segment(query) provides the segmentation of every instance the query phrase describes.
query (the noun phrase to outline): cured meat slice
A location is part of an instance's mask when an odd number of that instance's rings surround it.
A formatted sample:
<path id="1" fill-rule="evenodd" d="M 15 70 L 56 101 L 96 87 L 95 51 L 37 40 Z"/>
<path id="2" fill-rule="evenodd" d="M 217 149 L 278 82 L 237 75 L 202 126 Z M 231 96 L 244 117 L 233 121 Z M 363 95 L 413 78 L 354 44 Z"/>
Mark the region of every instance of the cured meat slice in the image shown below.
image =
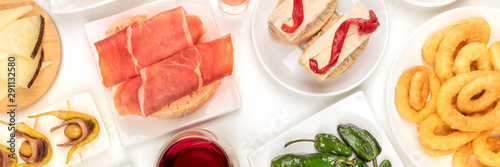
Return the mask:
<path id="1" fill-rule="evenodd" d="M 19 154 L 20 158 L 27 163 L 37 163 L 43 160 L 48 154 L 48 150 L 49 146 L 45 138 L 32 138 L 32 137 L 22 133 L 22 132 L 15 130 L 15 135 L 19 138 L 24 138 L 27 140 L 31 147 L 33 155 L 29 157 L 27 157 L 21 154 Z"/>
<path id="2" fill-rule="evenodd" d="M 54 127 L 50 129 L 50 132 L 52 132 L 62 127 L 72 124 L 76 124 L 81 128 L 82 132 L 80 138 L 61 144 L 57 144 L 57 146 L 64 147 L 68 147 L 72 146 L 86 138 L 93 130 L 95 126 L 91 121 L 83 120 L 85 119 L 76 118 L 75 119 L 71 119 L 64 121 L 61 125 Z"/>
<path id="3" fill-rule="evenodd" d="M 232 74 L 233 68 L 233 50 L 231 36 L 227 35 L 224 37 L 186 49 L 173 56 L 162 61 L 142 69 L 139 76 L 121 83 L 116 90 L 114 97 L 115 106 L 120 115 L 141 115 L 146 117 L 154 113 L 169 104 L 182 97 L 187 95 L 205 85 L 207 85 L 224 77 Z"/>
<path id="4" fill-rule="evenodd" d="M 8 156 L 9 154 L 7 152 L 1 149 L 0 150 L 0 167 L 6 167 L 10 164 L 9 163 L 10 160 Z"/>
<path id="5" fill-rule="evenodd" d="M 180 7 L 157 14 L 148 20 L 141 23 L 134 23 L 111 36 L 99 41 L 94 44 L 99 55 L 99 65 L 101 72 L 104 87 L 110 87 L 138 75 L 141 69 L 171 56 L 178 52 L 194 45 L 198 40 L 206 31 L 199 17 L 192 15 L 187 15 L 183 7 Z"/>

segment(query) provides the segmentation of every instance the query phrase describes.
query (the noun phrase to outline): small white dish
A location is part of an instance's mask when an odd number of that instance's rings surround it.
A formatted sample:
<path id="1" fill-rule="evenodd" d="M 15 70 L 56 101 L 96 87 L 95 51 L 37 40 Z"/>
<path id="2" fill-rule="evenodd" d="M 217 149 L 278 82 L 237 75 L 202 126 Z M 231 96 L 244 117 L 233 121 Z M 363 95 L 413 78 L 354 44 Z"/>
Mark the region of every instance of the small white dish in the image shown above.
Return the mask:
<path id="1" fill-rule="evenodd" d="M 386 100 L 388 112 L 388 115 L 393 132 L 400 146 L 414 165 L 419 166 L 433 167 L 452 166 L 452 162 L 453 154 L 441 157 L 433 157 L 426 154 L 421 148 L 419 144 L 417 130 L 416 132 L 417 124 L 410 123 L 403 120 L 398 113 L 394 104 L 395 99 L 394 97 L 395 87 L 400 76 L 404 70 L 416 65 L 424 65 L 421 55 L 421 49 L 426 39 L 433 33 L 438 31 L 447 26 L 451 25 L 457 21 L 471 17 L 481 17 L 487 20 L 492 30 L 490 40 L 490 44 L 495 41 L 500 40 L 500 23 L 497 18 L 500 14 L 500 9 L 488 7 L 465 7 L 451 10 L 443 13 L 431 19 L 418 28 L 408 39 L 399 52 L 397 59 L 394 62 L 387 83 Z"/>
<path id="2" fill-rule="evenodd" d="M 241 100 L 234 80 L 234 76 L 229 76 L 222 79 L 221 85 L 213 97 L 198 110 L 186 116 L 175 119 L 161 119 L 150 117 L 145 118 L 138 116 L 120 116 L 114 107 L 113 98 L 113 93 L 111 88 L 103 88 L 107 96 L 108 103 L 114 119 L 122 144 L 126 146 L 147 140 L 192 124 L 214 118 L 230 112 L 236 110 L 241 107 Z M 200 0 L 172 0 L 168 1 L 158 1 L 134 8 L 118 14 L 98 20 L 90 22 L 83 26 L 97 66 L 98 68 L 98 54 L 95 48 L 94 43 L 105 38 L 104 34 L 109 25 L 121 18 L 136 15 L 144 14 L 150 16 L 156 15 L 158 13 L 181 6 L 183 6 L 188 14 L 193 14 L 199 16 L 207 29 L 207 33 L 197 42 L 200 43 L 207 42 L 219 37 L 218 31 L 208 0 L 198 1 Z"/>
<path id="3" fill-rule="evenodd" d="M 79 155 L 78 150 L 73 153 L 68 164 L 66 164 L 66 158 L 70 147 L 59 147 L 55 144 L 60 144 L 69 141 L 64 135 L 64 127 L 57 130 L 51 133 L 50 130 L 53 127 L 58 126 L 64 121 L 56 117 L 47 115 L 49 116 L 38 117 L 38 120 L 36 130 L 37 131 L 45 135 L 50 141 L 52 149 L 52 156 L 50 162 L 45 166 L 71 166 L 81 162 Z M 89 93 L 82 93 L 68 99 L 72 110 L 88 114 L 94 117 L 98 120 L 100 128 L 99 135 L 91 142 L 81 147 L 82 154 L 84 160 L 109 148 L 110 146 L 110 141 L 106 129 L 93 100 Z M 68 110 L 66 100 L 65 100 L 46 108 L 30 115 L 33 115 L 58 110 Z M 1 125 L 0 130 L 0 141 L 9 141 L 8 135 L 2 135 L 9 132 L 6 126 Z M 16 121 L 19 122 L 24 122 L 33 129 L 35 118 L 22 118 Z M 16 150 L 19 150 L 21 144 L 24 139 L 17 139 Z M 18 163 L 24 163 L 20 158 Z"/>
<path id="4" fill-rule="evenodd" d="M 341 124 L 350 123 L 359 127 L 365 129 L 373 135 L 379 143 L 382 149 L 381 154 L 376 158 L 379 163 L 388 158 L 392 165 L 397 167 L 404 166 L 384 132 L 383 130 L 375 118 L 372 111 L 369 106 L 363 93 L 362 92 L 358 92 L 334 104 L 309 118 L 290 129 L 259 148 L 249 155 L 248 159 L 252 167 L 259 167 L 270 166 L 272 159 L 279 155 L 290 153 L 312 153 L 317 152 L 314 147 L 313 143 L 299 143 L 283 148 L 284 144 L 295 139 L 314 139 L 314 136 L 318 133 L 331 133 L 339 137 L 337 131 L 337 125 Z M 371 162 L 366 164 L 371 167 L 372 167 Z"/>
<path id="5" fill-rule="evenodd" d="M 345 72 L 337 77 L 324 80 L 326 81 L 319 82 L 297 63 L 304 50 L 299 45 L 285 45 L 274 41 L 269 34 L 267 19 L 271 14 L 279 0 L 270 0 L 268 1 L 258 1 L 255 7 L 252 22 L 252 36 L 253 42 L 258 58 L 268 73 L 278 82 L 285 87 L 302 94 L 313 96 L 328 96 L 340 94 L 350 90 L 362 83 L 374 70 L 383 56 L 388 39 L 389 24 L 389 20 L 385 4 L 383 0 L 339 1 L 336 10 L 339 15 L 345 13 L 350 9 L 358 2 L 367 8 L 373 10 L 379 19 L 380 27 L 371 35 L 369 43 L 363 52 L 353 65 Z"/>
<path id="6" fill-rule="evenodd" d="M 447 5 L 451 3 L 457 1 L 455 0 L 404 0 L 407 2 L 413 5 L 423 7 L 437 7 Z"/>
<path id="7" fill-rule="evenodd" d="M 61 14 L 77 12 L 89 9 L 103 5 L 110 3 L 117 0 L 50 0 L 50 4 L 51 4 L 50 8 L 53 13 Z"/>

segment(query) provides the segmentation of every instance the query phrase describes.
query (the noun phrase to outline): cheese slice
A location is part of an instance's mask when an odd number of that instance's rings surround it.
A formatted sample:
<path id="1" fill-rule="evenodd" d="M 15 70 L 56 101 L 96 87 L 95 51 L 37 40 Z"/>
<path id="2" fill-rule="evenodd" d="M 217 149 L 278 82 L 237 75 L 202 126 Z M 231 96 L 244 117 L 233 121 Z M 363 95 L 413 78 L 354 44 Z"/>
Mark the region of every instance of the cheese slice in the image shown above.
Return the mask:
<path id="1" fill-rule="evenodd" d="M 305 69 L 313 76 L 319 81 L 325 80 L 334 69 L 348 56 L 361 44 L 369 38 L 372 33 L 368 33 L 361 35 L 358 34 L 359 26 L 355 25 L 351 25 L 348 30 L 347 35 L 342 48 L 337 62 L 325 75 L 317 74 L 310 69 L 309 64 L 309 59 L 313 59 L 317 60 L 319 70 L 327 65 L 331 58 L 332 41 L 335 35 L 336 31 L 343 22 L 350 18 L 356 18 L 369 19 L 370 17 L 368 9 L 359 4 L 357 4 L 352 8 L 320 37 L 312 44 L 308 48 L 299 59 L 299 64 Z"/>
<path id="2" fill-rule="evenodd" d="M 33 6 L 31 5 L 27 5 L 29 6 L 25 6 L 14 8 L 8 9 L 0 11 L 0 29 L 1 29 L 8 25 L 27 13 L 32 10 Z"/>
<path id="3" fill-rule="evenodd" d="M 38 51 L 41 44 L 44 28 L 44 19 L 40 14 L 35 16 L 29 17 L 17 20 L 8 25 L 4 28 L 0 30 L 0 50 L 6 51 L 22 57 L 29 58 L 34 58 Z"/>
<path id="4" fill-rule="evenodd" d="M 37 76 L 39 71 L 40 71 L 42 62 L 43 60 L 43 49 L 40 49 L 38 53 L 34 59 L 23 57 L 17 56 L 10 54 L 10 56 L 14 56 L 16 60 L 14 61 L 15 65 L 13 67 L 15 67 L 15 75 L 16 87 L 20 86 L 21 87 L 28 89 L 30 88 Z M 9 75 L 9 70 L 8 72 L 9 67 L 12 67 L 8 65 L 9 61 L 9 59 L 5 59 L 1 61 L 0 62 L 0 80 L 5 81 L 7 81 L 10 76 Z"/>

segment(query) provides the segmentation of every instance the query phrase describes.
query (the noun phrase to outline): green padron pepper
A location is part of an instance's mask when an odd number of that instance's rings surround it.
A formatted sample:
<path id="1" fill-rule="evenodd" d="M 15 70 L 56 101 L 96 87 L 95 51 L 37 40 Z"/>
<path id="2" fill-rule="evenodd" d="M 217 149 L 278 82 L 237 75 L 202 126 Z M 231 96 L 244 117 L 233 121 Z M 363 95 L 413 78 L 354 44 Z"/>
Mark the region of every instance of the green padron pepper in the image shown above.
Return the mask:
<path id="1" fill-rule="evenodd" d="M 356 126 L 351 124 L 340 124 L 337 128 L 339 134 L 342 139 L 347 145 L 351 147 L 353 151 L 358 157 L 367 162 L 374 160 L 380 153 L 382 149 L 375 138 L 367 131 Z"/>
<path id="2" fill-rule="evenodd" d="M 386 160 L 383 160 L 379 166 L 380 167 L 392 167 L 392 165 L 389 160 L 385 159 Z"/>
<path id="3" fill-rule="evenodd" d="M 332 167 L 338 159 L 343 159 L 347 160 L 347 158 L 342 156 L 332 155 L 334 154 L 316 153 L 312 153 L 310 154 L 286 154 L 278 156 L 273 159 L 271 163 L 271 167 Z"/>
<path id="4" fill-rule="evenodd" d="M 331 154 L 343 156 L 348 157 L 352 155 L 352 151 L 350 147 L 345 144 L 334 135 L 332 134 L 320 133 L 316 135 L 314 140 L 310 139 L 302 139 L 291 141 L 285 144 L 285 147 L 293 143 L 307 141 L 314 142 L 314 145 L 317 150 L 324 153 L 331 153 Z"/>
<path id="5" fill-rule="evenodd" d="M 351 160 L 352 164 L 348 167 L 368 167 L 364 161 L 362 159 L 358 158 L 353 158 L 355 159 Z"/>

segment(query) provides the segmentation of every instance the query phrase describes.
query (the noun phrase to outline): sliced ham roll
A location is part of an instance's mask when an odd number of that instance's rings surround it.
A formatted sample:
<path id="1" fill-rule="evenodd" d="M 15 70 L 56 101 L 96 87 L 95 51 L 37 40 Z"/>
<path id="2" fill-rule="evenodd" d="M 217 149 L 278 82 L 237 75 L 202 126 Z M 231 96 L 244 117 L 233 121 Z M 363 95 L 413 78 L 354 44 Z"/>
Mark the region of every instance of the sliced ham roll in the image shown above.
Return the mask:
<path id="1" fill-rule="evenodd" d="M 233 49 L 231 37 L 229 34 L 218 39 L 186 49 L 173 56 L 162 61 L 142 69 L 139 76 L 128 80 L 122 83 L 115 89 L 114 100 L 115 106 L 120 115 L 141 115 L 146 117 L 156 112 L 165 106 L 190 93 L 197 90 L 202 86 L 207 85 L 224 77 L 232 74 L 233 68 Z"/>
<path id="2" fill-rule="evenodd" d="M 183 7 L 180 7 L 157 14 L 148 20 L 140 23 L 136 22 L 112 35 L 94 44 L 99 55 L 99 64 L 104 87 L 110 87 L 139 75 L 141 69 L 171 56 L 189 47 L 194 46 L 198 40 L 206 31 L 206 29 L 198 16 L 191 15 L 187 15 Z"/>

